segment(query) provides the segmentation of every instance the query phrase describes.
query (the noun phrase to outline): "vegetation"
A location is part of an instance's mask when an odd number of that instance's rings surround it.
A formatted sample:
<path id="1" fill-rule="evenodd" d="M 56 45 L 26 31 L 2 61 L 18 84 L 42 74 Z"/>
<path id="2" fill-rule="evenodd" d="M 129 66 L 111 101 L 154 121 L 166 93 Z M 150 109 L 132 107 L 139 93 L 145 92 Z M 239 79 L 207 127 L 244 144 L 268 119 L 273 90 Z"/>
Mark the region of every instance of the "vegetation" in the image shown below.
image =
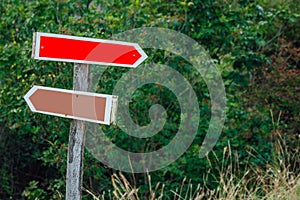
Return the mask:
<path id="1" fill-rule="evenodd" d="M 32 33 L 36 31 L 109 39 L 112 35 L 131 29 L 142 27 L 159 27 L 168 28 L 185 34 L 197 41 L 209 52 L 221 73 L 226 88 L 227 106 L 227 117 L 224 129 L 213 151 L 208 154 L 206 158 L 199 159 L 200 145 L 206 132 L 210 117 L 210 101 L 208 91 L 202 78 L 183 59 L 169 54 L 165 51 L 146 49 L 148 63 L 159 63 L 167 65 L 175 69 L 189 80 L 197 94 L 201 116 L 201 123 L 196 137 L 192 145 L 184 155 L 166 168 L 146 174 L 121 173 L 102 164 L 86 151 L 84 165 L 83 199 L 252 199 L 300 199 L 299 159 L 300 133 L 300 87 L 300 34 L 300 2 L 296 0 L 251 0 L 237 1 L 221 0 L 169 1 L 153 0 L 149 1 L 135 0 L 112 1 L 98 0 L 68 1 L 64 0 L 48 1 L 44 0 L 34 1 L 5 0 L 0 3 L 0 155 L 2 161 L 0 167 L 0 199 L 64 199 L 65 190 L 68 138 L 70 120 L 31 112 L 22 97 L 34 85 L 72 89 L 73 67 L 70 63 L 31 60 Z M 149 123 L 149 119 L 143 117 L 151 105 L 156 104 L 161 98 L 173 103 L 172 109 L 168 110 L 167 125 L 158 137 L 150 143 L 142 139 L 130 138 L 116 127 L 102 126 L 110 138 L 119 146 L 130 151 L 145 152 L 159 148 L 170 141 L 178 128 L 177 118 L 180 108 L 175 96 L 169 90 L 150 84 L 137 90 L 132 98 L 133 102 L 130 106 L 132 118 L 142 125 Z M 107 67 L 99 84 L 99 92 L 111 93 L 118 80 L 129 69 Z M 154 96 L 154 100 L 148 101 L 150 95 Z"/>

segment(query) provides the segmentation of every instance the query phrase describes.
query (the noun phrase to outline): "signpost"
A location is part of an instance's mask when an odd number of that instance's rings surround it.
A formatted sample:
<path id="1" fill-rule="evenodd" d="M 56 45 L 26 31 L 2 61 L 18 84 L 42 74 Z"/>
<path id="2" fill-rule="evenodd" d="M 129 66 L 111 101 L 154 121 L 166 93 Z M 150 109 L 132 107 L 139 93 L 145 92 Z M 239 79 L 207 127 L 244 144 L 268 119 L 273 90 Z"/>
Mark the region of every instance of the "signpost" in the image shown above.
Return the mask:
<path id="1" fill-rule="evenodd" d="M 71 124 L 69 138 L 67 169 L 66 192 L 66 200 L 81 200 L 82 196 L 81 193 L 83 170 L 83 163 L 86 121 L 110 125 L 109 124 L 115 122 L 115 117 L 117 101 L 117 97 L 101 94 L 89 93 L 90 83 L 90 71 L 89 64 L 108 65 L 128 67 L 136 67 L 145 60 L 147 56 L 138 44 L 124 42 L 72 36 L 37 32 L 38 33 L 34 33 L 33 40 L 32 56 L 36 59 L 42 60 L 74 62 L 73 91 L 61 89 L 37 86 L 33 86 L 24 97 L 27 103 L 32 111 L 57 116 L 65 117 L 74 119 Z"/>

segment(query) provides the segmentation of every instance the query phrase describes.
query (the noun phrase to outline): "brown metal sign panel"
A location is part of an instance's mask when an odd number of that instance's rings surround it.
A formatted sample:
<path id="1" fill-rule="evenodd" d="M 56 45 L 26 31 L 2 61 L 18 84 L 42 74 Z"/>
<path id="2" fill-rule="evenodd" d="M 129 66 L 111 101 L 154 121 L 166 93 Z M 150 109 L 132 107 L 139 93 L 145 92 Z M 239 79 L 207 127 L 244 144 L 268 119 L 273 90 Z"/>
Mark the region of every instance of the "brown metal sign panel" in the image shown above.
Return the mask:
<path id="1" fill-rule="evenodd" d="M 35 112 L 57 116 L 99 123 L 106 124 L 110 124 L 111 120 L 111 116 L 113 101 L 113 96 L 111 95 L 93 93 L 78 91 L 69 90 L 47 87 L 37 86 L 33 86 L 24 97 L 31 110 Z"/>

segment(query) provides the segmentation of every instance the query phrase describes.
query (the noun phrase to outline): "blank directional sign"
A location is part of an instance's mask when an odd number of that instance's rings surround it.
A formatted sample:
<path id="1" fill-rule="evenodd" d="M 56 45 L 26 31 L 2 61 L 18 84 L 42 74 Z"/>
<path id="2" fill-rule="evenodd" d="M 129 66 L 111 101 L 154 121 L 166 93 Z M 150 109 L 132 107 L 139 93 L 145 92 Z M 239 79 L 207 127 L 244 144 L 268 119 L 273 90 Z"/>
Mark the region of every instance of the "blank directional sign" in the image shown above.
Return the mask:
<path id="1" fill-rule="evenodd" d="M 34 33 L 33 46 L 33 56 L 35 59 L 46 60 L 59 61 L 90 64 L 109 65 L 129 67 L 136 67 L 144 61 L 148 57 L 138 44 L 119 41 L 98 39 L 55 34 L 36 32 L 38 33 Z"/>
<path id="2" fill-rule="evenodd" d="M 47 87 L 37 86 L 33 86 L 24 97 L 31 110 L 35 112 L 57 116 L 68 118 L 76 119 L 98 123 L 106 124 L 110 124 L 114 118 L 114 113 L 115 113 L 117 97 L 110 95 L 93 93 L 78 91 L 69 90 Z"/>

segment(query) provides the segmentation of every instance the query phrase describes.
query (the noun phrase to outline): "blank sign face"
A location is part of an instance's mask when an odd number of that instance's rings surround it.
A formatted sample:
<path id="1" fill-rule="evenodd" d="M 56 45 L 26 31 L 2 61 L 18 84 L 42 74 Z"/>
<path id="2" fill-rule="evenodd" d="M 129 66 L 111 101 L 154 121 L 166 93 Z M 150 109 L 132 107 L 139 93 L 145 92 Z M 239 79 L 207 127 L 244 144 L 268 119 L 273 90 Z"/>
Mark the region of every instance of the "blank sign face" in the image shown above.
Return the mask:
<path id="1" fill-rule="evenodd" d="M 35 112 L 68 118 L 76 119 L 99 123 L 106 124 L 110 124 L 110 120 L 112 107 L 112 95 L 99 94 L 77 91 L 46 87 L 38 86 L 33 86 L 24 97 L 31 110 Z"/>
<path id="2" fill-rule="evenodd" d="M 127 67 L 136 67 L 148 57 L 138 44 L 111 40 L 106 40 L 90 38 L 70 36 L 66 35 L 43 33 L 38 32 L 34 34 L 33 53 L 33 57 L 36 59 L 45 60 L 60 61 L 91 64 L 108 65 L 122 66 Z"/>

